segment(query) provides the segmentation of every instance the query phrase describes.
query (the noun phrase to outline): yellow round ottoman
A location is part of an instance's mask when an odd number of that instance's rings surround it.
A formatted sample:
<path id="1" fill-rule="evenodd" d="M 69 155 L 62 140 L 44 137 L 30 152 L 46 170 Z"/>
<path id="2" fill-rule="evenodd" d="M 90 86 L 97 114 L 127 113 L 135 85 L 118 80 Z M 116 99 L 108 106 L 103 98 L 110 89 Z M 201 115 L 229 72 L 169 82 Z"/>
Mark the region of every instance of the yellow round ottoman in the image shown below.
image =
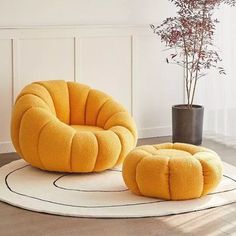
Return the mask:
<path id="1" fill-rule="evenodd" d="M 30 84 L 24 88 L 17 98 L 13 109 L 11 125 L 11 134 L 13 143 L 16 150 L 22 158 L 32 165 L 41 169 L 52 171 L 69 172 L 83 172 L 102 171 L 122 163 L 127 154 L 136 146 L 137 136 L 135 123 L 129 113 L 109 96 L 102 92 L 79 83 L 60 81 L 45 81 Z"/>
<path id="2" fill-rule="evenodd" d="M 131 151 L 126 158 L 123 164 L 123 178 L 128 188 L 135 194 L 170 200 L 183 200 L 197 198 L 207 194 L 213 190 L 220 182 L 222 175 L 222 165 L 219 156 L 213 151 L 205 148 L 183 143 L 165 143 L 161 144 L 140 146 Z"/>

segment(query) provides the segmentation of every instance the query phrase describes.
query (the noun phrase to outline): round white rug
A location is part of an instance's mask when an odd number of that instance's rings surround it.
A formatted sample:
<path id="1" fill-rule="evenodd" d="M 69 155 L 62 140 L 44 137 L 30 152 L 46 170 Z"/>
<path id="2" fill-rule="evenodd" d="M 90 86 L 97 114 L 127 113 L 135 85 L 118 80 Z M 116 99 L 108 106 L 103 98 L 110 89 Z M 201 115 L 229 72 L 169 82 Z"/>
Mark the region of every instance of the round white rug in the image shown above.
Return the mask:
<path id="1" fill-rule="evenodd" d="M 138 196 L 131 193 L 126 187 L 123 181 L 121 171 L 117 168 L 100 173 L 84 174 L 66 174 L 45 172 L 32 167 L 22 160 L 18 160 L 11 163 L 0 168 L 0 200 L 15 206 L 34 211 L 60 215 L 82 217 L 105 218 L 124 218 L 147 217 L 163 216 L 198 211 L 212 208 L 229 204 L 236 202 L 236 167 L 228 164 L 224 163 L 224 176 L 218 188 L 212 193 L 207 196 L 195 200 L 181 201 L 166 201 L 158 199 Z"/>

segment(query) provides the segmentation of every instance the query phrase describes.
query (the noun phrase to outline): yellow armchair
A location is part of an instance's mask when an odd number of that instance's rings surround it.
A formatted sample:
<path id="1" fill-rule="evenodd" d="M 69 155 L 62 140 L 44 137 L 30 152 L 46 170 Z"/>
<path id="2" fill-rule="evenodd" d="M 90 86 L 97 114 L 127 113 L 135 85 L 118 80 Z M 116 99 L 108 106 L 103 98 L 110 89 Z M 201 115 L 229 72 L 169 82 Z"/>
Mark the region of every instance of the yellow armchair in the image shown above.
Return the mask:
<path id="1" fill-rule="evenodd" d="M 33 166 L 44 170 L 66 172 L 96 172 L 106 170 L 122 163 L 127 154 L 136 146 L 137 138 L 136 127 L 134 121 L 127 111 L 118 103 L 114 101 L 111 97 L 100 91 L 91 88 L 85 85 L 73 82 L 53 81 L 36 82 L 29 85 L 24 88 L 17 98 L 13 110 L 11 124 L 11 134 L 13 143 L 16 150 L 21 157 Z"/>

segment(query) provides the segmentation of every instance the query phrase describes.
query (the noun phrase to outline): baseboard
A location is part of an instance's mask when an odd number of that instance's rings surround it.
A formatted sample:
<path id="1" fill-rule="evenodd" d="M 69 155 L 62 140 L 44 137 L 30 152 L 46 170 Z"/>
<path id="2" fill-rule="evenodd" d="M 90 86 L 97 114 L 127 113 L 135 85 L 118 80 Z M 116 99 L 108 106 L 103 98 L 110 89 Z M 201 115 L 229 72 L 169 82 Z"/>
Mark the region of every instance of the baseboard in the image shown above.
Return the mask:
<path id="1" fill-rule="evenodd" d="M 236 137 L 232 136 L 227 136 L 223 134 L 217 133 L 206 131 L 204 133 L 204 138 L 215 141 L 216 142 L 224 145 L 228 147 L 235 148 L 236 148 Z"/>
<path id="2" fill-rule="evenodd" d="M 167 136 L 171 135 L 172 131 L 172 130 L 171 126 L 163 126 L 161 127 L 157 127 L 145 128 L 138 130 L 138 134 L 139 138 L 149 138 L 156 137 Z"/>
<path id="3" fill-rule="evenodd" d="M 12 143 L 13 142 L 0 142 L 0 154 L 5 153 L 7 153 L 16 152 L 14 147 Z"/>

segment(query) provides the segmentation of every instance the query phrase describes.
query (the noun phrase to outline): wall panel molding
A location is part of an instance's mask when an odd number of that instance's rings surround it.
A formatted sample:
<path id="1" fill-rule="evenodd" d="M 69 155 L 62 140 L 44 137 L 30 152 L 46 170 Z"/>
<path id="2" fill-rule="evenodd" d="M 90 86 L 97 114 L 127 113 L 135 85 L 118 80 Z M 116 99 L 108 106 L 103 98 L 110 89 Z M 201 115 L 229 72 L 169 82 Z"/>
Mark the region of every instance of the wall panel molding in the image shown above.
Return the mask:
<path id="1" fill-rule="evenodd" d="M 13 38 L 12 41 L 12 89 L 12 98 L 13 104 L 16 99 L 19 89 L 19 84 L 20 82 L 18 76 L 18 38 Z"/>

